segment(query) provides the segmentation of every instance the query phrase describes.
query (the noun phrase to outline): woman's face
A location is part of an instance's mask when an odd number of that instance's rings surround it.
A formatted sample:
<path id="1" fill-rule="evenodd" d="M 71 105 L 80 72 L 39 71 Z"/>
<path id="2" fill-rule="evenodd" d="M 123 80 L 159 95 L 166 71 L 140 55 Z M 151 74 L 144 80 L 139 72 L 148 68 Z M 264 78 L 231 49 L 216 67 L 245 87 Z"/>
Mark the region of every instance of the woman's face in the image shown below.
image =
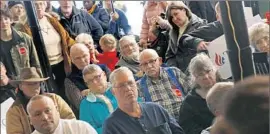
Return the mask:
<path id="1" fill-rule="evenodd" d="M 186 10 L 184 9 L 171 9 L 171 13 L 172 21 L 175 25 L 179 26 L 179 27 L 184 25 L 186 22 L 188 18 L 187 19 Z"/>
<path id="2" fill-rule="evenodd" d="M 36 1 L 34 2 L 37 14 L 39 18 L 42 18 L 44 16 L 47 5 L 45 1 Z"/>
<path id="3" fill-rule="evenodd" d="M 261 52 L 267 52 L 269 54 L 270 49 L 269 36 L 268 34 L 267 36 L 265 36 L 262 38 L 256 41 L 256 45 L 258 50 Z"/>
<path id="4" fill-rule="evenodd" d="M 192 74 L 195 76 L 195 80 L 196 84 L 198 84 L 201 88 L 206 89 L 210 89 L 216 82 L 216 71 L 214 69 L 210 69 L 208 70 L 203 71 L 196 73 L 198 74 Z"/>

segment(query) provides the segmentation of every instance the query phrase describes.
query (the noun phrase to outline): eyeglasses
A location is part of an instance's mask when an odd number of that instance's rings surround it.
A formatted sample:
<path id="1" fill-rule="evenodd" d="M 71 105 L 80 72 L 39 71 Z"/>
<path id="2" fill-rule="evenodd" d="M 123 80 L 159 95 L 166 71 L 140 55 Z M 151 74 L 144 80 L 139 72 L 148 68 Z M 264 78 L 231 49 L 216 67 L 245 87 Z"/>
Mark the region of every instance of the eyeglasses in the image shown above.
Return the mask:
<path id="1" fill-rule="evenodd" d="M 90 84 L 94 82 L 95 80 L 98 81 L 100 80 L 102 75 L 104 72 L 101 72 L 100 74 L 93 77 L 93 78 L 86 81 L 86 84 Z"/>
<path id="2" fill-rule="evenodd" d="M 136 47 L 134 46 L 138 44 L 132 43 L 128 43 L 124 45 L 123 44 L 121 48 L 124 50 L 126 50 L 130 45 L 132 48 Z"/>
<path id="3" fill-rule="evenodd" d="M 133 81 L 127 81 L 129 82 L 122 83 L 117 86 L 113 87 L 116 88 L 120 89 L 124 89 L 128 86 L 131 87 L 135 87 L 136 85 L 137 84 Z"/>
<path id="4" fill-rule="evenodd" d="M 158 58 L 154 59 L 152 59 L 147 62 L 139 64 L 141 65 L 139 66 L 146 67 L 148 66 L 148 64 L 152 65 L 156 62 Z"/>

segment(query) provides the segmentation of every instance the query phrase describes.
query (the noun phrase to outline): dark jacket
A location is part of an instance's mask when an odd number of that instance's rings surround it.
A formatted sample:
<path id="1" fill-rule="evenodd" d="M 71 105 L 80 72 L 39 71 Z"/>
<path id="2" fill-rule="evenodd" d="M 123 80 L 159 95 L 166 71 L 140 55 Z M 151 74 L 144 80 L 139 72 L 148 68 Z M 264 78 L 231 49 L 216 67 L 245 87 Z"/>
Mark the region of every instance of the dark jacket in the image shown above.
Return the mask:
<path id="1" fill-rule="evenodd" d="M 186 134 L 200 134 L 202 130 L 206 129 L 207 127 L 211 126 L 212 122 L 213 118 L 214 120 L 214 116 L 210 111 L 206 103 L 206 100 L 196 93 L 195 89 L 194 89 L 190 91 L 182 103 L 180 110 L 179 117 L 179 122 L 178 120 L 179 125 L 183 128 Z"/>
<path id="2" fill-rule="evenodd" d="M 196 49 L 183 46 L 182 42 L 178 41 L 179 29 L 174 28 L 170 31 L 169 35 L 170 35 L 169 45 L 166 54 L 166 61 L 168 66 L 173 66 L 178 67 L 181 71 L 185 72 L 188 65 L 191 59 L 196 55 L 197 51 Z M 193 31 L 199 27 L 205 25 L 205 21 L 204 21 L 195 15 L 193 13 L 192 16 L 190 19 L 190 21 L 186 29 L 183 34 L 185 34 L 189 33 Z"/>
<path id="3" fill-rule="evenodd" d="M 109 27 L 109 23 L 110 19 L 108 12 L 106 11 L 107 10 L 101 7 L 97 6 L 96 7 L 93 13 L 92 14 L 92 15 L 101 26 L 104 32 L 105 33 L 106 33 Z"/>
<path id="4" fill-rule="evenodd" d="M 116 21 L 114 21 L 110 20 L 109 24 L 109 28 L 107 33 L 110 34 L 114 35 L 116 39 L 120 39 L 123 36 L 132 34 L 131 27 L 129 24 L 128 20 L 125 14 L 122 10 L 114 8 L 116 9 L 114 10 L 118 13 L 119 17 Z"/>
<path id="5" fill-rule="evenodd" d="M 211 3 L 210 1 L 189 1 L 188 4 L 189 7 L 192 12 L 193 13 L 197 15 L 199 17 L 203 19 L 205 19 L 209 22 L 208 23 L 212 22 L 216 20 L 216 16 L 214 8 Z"/>
<path id="6" fill-rule="evenodd" d="M 209 23 L 206 25 L 202 26 L 199 28 L 187 34 L 185 34 L 180 38 L 180 42 L 182 42 L 183 46 L 189 47 L 192 48 L 197 48 L 198 44 L 202 41 L 210 42 L 219 37 L 222 35 L 223 35 L 223 28 L 221 23 L 219 22 L 221 21 L 215 21 L 211 23 Z"/>
<path id="7" fill-rule="evenodd" d="M 97 43 L 98 45 L 99 40 L 103 34 L 103 32 L 102 28 L 92 15 L 90 15 L 85 11 L 78 9 L 75 7 L 73 7 L 72 11 L 72 15 L 70 19 L 65 18 L 62 13 L 61 10 L 61 8 L 58 9 L 58 13 L 60 16 L 60 22 L 61 24 L 66 30 L 73 39 L 75 39 L 77 35 L 78 35 L 81 33 L 86 33 L 91 35 L 96 45 Z"/>

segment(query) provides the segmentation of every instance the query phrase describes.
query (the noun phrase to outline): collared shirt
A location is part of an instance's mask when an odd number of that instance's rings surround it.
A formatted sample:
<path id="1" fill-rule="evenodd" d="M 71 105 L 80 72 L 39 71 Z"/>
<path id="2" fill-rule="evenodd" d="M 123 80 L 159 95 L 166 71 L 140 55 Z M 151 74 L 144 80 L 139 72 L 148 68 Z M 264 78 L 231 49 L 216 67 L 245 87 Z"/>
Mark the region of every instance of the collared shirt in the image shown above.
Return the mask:
<path id="1" fill-rule="evenodd" d="M 60 118 L 59 123 L 53 134 L 97 134 L 97 133 L 93 127 L 87 123 L 83 121 L 77 120 L 71 120 L 61 119 Z M 43 134 L 41 133 L 36 130 L 31 134 Z"/>
<path id="2" fill-rule="evenodd" d="M 182 101 L 182 97 L 178 97 L 174 92 L 173 90 L 176 89 L 176 85 L 174 85 L 172 81 L 169 77 L 165 68 L 161 67 L 160 70 L 160 74 L 159 79 L 155 80 L 154 80 L 150 77 L 146 76 L 144 77 L 147 77 L 146 80 L 147 87 L 149 91 L 152 101 L 153 102 L 155 102 L 164 107 L 168 112 L 170 114 L 174 117 L 178 119 L 180 107 Z M 178 81 L 182 86 L 187 93 L 187 91 L 189 88 L 190 87 L 188 81 L 187 83 L 187 78 L 185 74 L 182 71 L 175 67 L 170 67 L 170 68 L 174 73 Z M 139 96 L 144 100 L 145 100 L 143 90 L 144 90 L 142 86 L 140 86 L 140 82 L 138 82 Z"/>
<path id="3" fill-rule="evenodd" d="M 156 134 L 184 134 L 184 132 L 180 126 L 178 124 L 175 119 L 170 116 L 164 108 L 157 104 L 149 102 L 150 103 L 140 103 L 139 105 L 141 109 L 141 117 L 138 118 L 132 117 L 127 114 L 120 109 L 119 108 L 114 111 L 111 115 L 105 122 L 103 128 L 103 134 Z"/>

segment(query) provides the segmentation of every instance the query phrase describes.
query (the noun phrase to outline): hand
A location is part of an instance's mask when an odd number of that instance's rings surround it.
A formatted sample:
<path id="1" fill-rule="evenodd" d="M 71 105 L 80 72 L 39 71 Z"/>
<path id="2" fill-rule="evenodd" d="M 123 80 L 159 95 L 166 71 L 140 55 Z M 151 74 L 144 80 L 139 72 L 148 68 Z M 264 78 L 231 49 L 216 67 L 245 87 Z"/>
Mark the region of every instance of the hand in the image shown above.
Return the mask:
<path id="1" fill-rule="evenodd" d="M 196 51 L 207 50 L 207 46 L 209 45 L 209 42 L 202 41 L 198 44 L 197 49 L 198 50 Z"/>
<path id="2" fill-rule="evenodd" d="M 146 47 L 147 49 L 147 41 L 143 40 L 140 40 L 139 45 L 144 48 Z"/>
<path id="3" fill-rule="evenodd" d="M 81 95 L 84 97 L 88 95 L 90 93 L 90 89 L 86 89 L 82 91 L 81 90 Z"/>
<path id="4" fill-rule="evenodd" d="M 116 11 L 115 13 L 111 13 L 111 16 L 110 14 L 112 21 L 116 21 L 119 17 L 118 13 Z"/>

